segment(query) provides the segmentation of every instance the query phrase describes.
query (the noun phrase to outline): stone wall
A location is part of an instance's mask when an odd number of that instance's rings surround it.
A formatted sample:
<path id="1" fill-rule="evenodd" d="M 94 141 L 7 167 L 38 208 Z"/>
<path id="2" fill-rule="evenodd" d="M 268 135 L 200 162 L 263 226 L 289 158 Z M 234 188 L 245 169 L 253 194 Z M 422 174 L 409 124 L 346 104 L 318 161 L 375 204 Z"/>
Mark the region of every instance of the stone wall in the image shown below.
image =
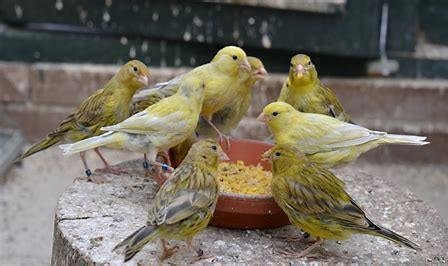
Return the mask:
<path id="1" fill-rule="evenodd" d="M 400 133 L 428 135 L 433 145 L 418 149 L 418 154 L 408 147 L 393 147 L 370 153 L 372 157 L 386 161 L 390 159 L 390 152 L 395 153 L 394 157 L 413 161 L 444 162 L 448 161 L 448 155 L 444 151 L 448 150 L 448 144 L 445 140 L 448 132 L 448 92 L 448 80 L 356 79 L 324 78 L 323 82 L 334 90 L 347 110 L 358 124 L 374 129 Z M 33 64 L 11 63 L 0 63 L 0 126 L 21 128 L 29 140 L 35 140 L 44 136 L 78 105 L 81 101 L 106 82 L 117 70 L 116 66 L 78 64 L 59 64 L 41 63 Z M 266 104 L 276 99 L 285 76 L 273 73 L 267 80 L 260 82 L 254 90 L 253 102 L 246 118 L 233 135 L 261 139 L 269 135 L 266 127 L 254 120 Z M 151 68 L 151 83 L 165 81 L 188 69 L 158 68 Z"/>

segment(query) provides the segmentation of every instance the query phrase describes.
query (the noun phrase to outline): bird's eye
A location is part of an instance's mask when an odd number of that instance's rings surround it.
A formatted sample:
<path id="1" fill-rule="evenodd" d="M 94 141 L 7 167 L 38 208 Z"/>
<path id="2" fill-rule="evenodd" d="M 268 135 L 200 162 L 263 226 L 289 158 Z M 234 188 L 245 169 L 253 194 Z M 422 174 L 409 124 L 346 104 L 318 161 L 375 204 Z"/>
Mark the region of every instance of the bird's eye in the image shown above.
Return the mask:
<path id="1" fill-rule="evenodd" d="M 290 67 L 293 68 L 294 67 L 292 62 L 291 64 L 290 62 Z"/>
<path id="2" fill-rule="evenodd" d="M 217 150 L 217 146 L 213 145 L 211 148 L 216 151 Z"/>
<path id="3" fill-rule="evenodd" d="M 278 112 L 273 112 L 272 114 L 273 116 L 277 116 L 278 114 Z"/>
<path id="4" fill-rule="evenodd" d="M 204 154 L 202 157 L 203 159 L 207 159 L 207 158 Z"/>
<path id="5" fill-rule="evenodd" d="M 308 61 L 307 65 L 310 66 L 311 66 L 312 62 L 310 61 Z"/>
<path id="6" fill-rule="evenodd" d="M 233 54 L 232 59 L 236 61 L 238 58 L 235 54 L 234 56 Z"/>
<path id="7" fill-rule="evenodd" d="M 133 66 L 133 71 L 136 72 L 138 71 L 138 68 L 135 66 Z"/>
<path id="8" fill-rule="evenodd" d="M 282 154 L 280 152 L 276 152 L 275 155 L 276 156 L 280 156 Z"/>

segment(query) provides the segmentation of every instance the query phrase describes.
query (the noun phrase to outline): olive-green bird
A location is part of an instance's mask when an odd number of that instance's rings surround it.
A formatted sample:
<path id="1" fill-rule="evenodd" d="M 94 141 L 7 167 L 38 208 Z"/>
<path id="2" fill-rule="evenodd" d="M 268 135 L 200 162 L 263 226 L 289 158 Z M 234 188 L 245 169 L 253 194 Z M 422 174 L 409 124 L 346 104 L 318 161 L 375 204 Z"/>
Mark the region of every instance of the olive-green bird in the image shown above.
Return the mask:
<path id="1" fill-rule="evenodd" d="M 420 250 L 418 245 L 390 230 L 374 224 L 366 215 L 359 205 L 355 202 L 345 190 L 343 182 L 331 172 L 311 162 L 297 150 L 288 145 L 276 145 L 264 154 L 263 157 L 271 160 L 273 176 L 271 183 L 271 189 L 272 195 L 277 203 L 287 215 L 292 224 L 307 232 L 318 241 L 298 254 L 283 252 L 286 254 L 301 257 L 305 256 L 316 247 L 322 244 L 324 239 L 337 240 L 346 240 L 353 234 L 365 234 L 382 237 L 415 250 Z"/>
<path id="2" fill-rule="evenodd" d="M 256 82 L 263 79 L 267 76 L 267 72 L 262 62 L 259 58 L 248 56 L 247 58 L 251 67 L 250 75 L 241 83 L 236 92 L 238 96 L 234 98 L 221 109 L 213 115 L 212 122 L 223 134 L 228 135 L 232 130 L 236 128 L 241 120 L 247 112 L 252 98 L 252 89 Z M 192 144 L 196 141 L 196 134 L 170 150 L 170 161 L 176 165 L 178 164 L 183 160 Z M 215 135 L 215 131 L 204 119 L 200 119 L 196 131 L 197 135 L 202 138 L 213 138 Z"/>
<path id="3" fill-rule="evenodd" d="M 278 101 L 286 102 L 293 106 L 297 110 L 307 113 L 316 113 L 331 116 L 339 120 L 346 122 L 350 122 L 350 118 L 334 93 L 331 89 L 323 85 L 319 79 L 317 71 L 309 56 L 302 54 L 297 54 L 291 58 L 288 78 L 283 84 Z"/>
<path id="4" fill-rule="evenodd" d="M 125 262 L 131 259 L 148 243 L 161 238 L 163 249 L 163 254 L 160 259 L 165 259 L 173 254 L 177 247 L 169 248 L 166 244 L 165 240 L 186 240 L 189 247 L 201 256 L 202 251 L 194 248 L 192 244 L 193 237 L 207 226 L 213 214 L 216 204 L 218 196 L 218 183 L 215 175 L 217 170 L 219 160 L 228 160 L 227 156 L 222 150 L 218 143 L 212 140 L 202 140 L 193 144 L 186 158 L 161 187 L 154 198 L 152 206 L 148 209 L 148 219 L 146 225 L 142 227 L 130 235 L 116 246 L 114 250 L 124 247 Z"/>
<path id="5" fill-rule="evenodd" d="M 131 112 L 131 101 L 134 94 L 137 90 L 147 85 L 149 77 L 149 69 L 141 62 L 137 60 L 131 60 L 121 67 L 120 69 L 104 87 L 96 91 L 81 103 L 77 109 L 64 119 L 56 129 L 47 135 L 47 137 L 35 144 L 24 153 L 23 153 L 19 159 L 25 158 L 35 153 L 48 148 L 60 142 L 66 142 L 71 143 L 102 134 L 101 128 L 107 126 L 119 123 L 130 116 Z M 80 155 L 88 177 L 91 173 L 85 159 L 85 154 L 83 151 Z M 97 148 L 95 151 L 105 165 L 108 170 L 113 170 L 101 154 Z"/>

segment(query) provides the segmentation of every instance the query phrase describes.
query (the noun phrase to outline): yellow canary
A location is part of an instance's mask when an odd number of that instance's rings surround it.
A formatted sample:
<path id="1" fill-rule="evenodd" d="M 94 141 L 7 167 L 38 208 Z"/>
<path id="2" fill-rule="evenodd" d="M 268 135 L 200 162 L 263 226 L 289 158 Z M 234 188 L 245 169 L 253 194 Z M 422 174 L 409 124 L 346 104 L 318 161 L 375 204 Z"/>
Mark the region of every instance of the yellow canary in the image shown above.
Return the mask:
<path id="1" fill-rule="evenodd" d="M 356 125 L 344 122 L 326 115 L 310 113 L 303 113 L 296 110 L 289 104 L 282 102 L 273 102 L 266 106 L 258 118 L 258 120 L 265 122 L 268 126 L 274 137 L 276 144 L 291 144 L 295 146 L 302 152 L 312 161 L 324 167 L 330 168 L 354 161 L 359 155 L 380 145 L 387 144 L 418 145 L 424 145 L 430 143 L 425 141 L 426 137 L 418 136 L 389 134 L 385 132 L 375 131 Z"/>
<path id="2" fill-rule="evenodd" d="M 215 174 L 216 174 L 219 160 L 228 160 L 227 156 L 216 142 L 212 140 L 202 140 L 193 144 L 185 159 L 181 164 L 161 187 L 154 198 L 152 205 L 148 211 L 148 219 L 145 225 L 133 233 L 117 245 L 114 250 L 124 247 L 125 262 L 131 259 L 148 243 L 157 239 L 161 239 L 163 248 L 162 260 L 172 255 L 177 247 L 170 248 L 166 245 L 165 240 L 186 240 L 190 248 L 201 256 L 202 251 L 194 249 L 192 242 L 195 235 L 206 228 L 213 214 L 218 197 L 218 184 Z"/>
<path id="3" fill-rule="evenodd" d="M 306 256 L 315 247 L 322 244 L 324 239 L 339 240 L 345 240 L 352 234 L 365 234 L 382 237 L 415 250 L 419 250 L 418 245 L 390 230 L 374 224 L 366 215 L 359 205 L 355 202 L 345 190 L 343 182 L 331 172 L 311 162 L 302 153 L 287 144 L 274 146 L 262 156 L 271 160 L 273 176 L 271 183 L 271 192 L 276 202 L 288 216 L 291 223 L 315 237 L 318 241 L 308 248 L 296 255 L 300 257 Z"/>
<path id="4" fill-rule="evenodd" d="M 161 96 L 165 96 L 174 94 L 185 79 L 192 77 L 198 78 L 204 82 L 206 89 L 201 114 L 205 121 L 216 131 L 220 138 L 228 140 L 227 136 L 221 133 L 219 129 L 212 123 L 212 118 L 214 114 L 223 108 L 237 97 L 239 97 L 238 93 L 241 82 L 247 79 L 251 69 L 246 54 L 241 48 L 234 46 L 227 46 L 218 51 L 211 62 L 197 67 L 189 72 L 175 78 L 167 82 L 159 84 L 154 88 L 143 91 L 136 96 L 136 102 L 134 105 L 141 109 L 144 105 L 144 101 L 150 104 L 154 101 L 147 98 L 156 99 Z M 159 95 L 154 96 L 155 92 Z"/>
<path id="5" fill-rule="evenodd" d="M 309 56 L 302 54 L 297 54 L 291 58 L 288 78 L 283 84 L 278 101 L 286 102 L 291 105 L 297 110 L 307 113 L 317 113 L 331 116 L 345 122 L 350 122 L 350 118 L 343 108 L 341 104 L 332 90 L 322 84 L 318 77 L 317 71 Z"/>
<path id="6" fill-rule="evenodd" d="M 267 72 L 261 60 L 255 57 L 248 56 L 247 57 L 251 67 L 251 71 L 246 80 L 241 83 L 236 92 L 239 95 L 233 99 L 224 107 L 213 115 L 212 123 L 224 134 L 229 134 L 233 129 L 237 127 L 242 118 L 246 114 L 250 104 L 252 96 L 252 86 L 258 81 L 265 78 Z M 176 165 L 182 161 L 192 144 L 196 141 L 196 136 L 191 136 L 190 138 L 170 150 L 170 161 Z M 214 136 L 215 132 L 205 120 L 199 119 L 198 125 L 195 132 L 201 137 L 207 137 L 211 138 Z"/>
<path id="7" fill-rule="evenodd" d="M 214 113 L 212 121 L 215 126 L 224 134 L 228 134 L 235 128 L 236 128 L 243 117 L 247 113 L 252 97 L 252 89 L 256 82 L 266 77 L 267 73 L 261 60 L 255 57 L 249 56 L 247 58 L 251 67 L 251 71 L 246 80 L 242 82 L 235 92 L 238 96 L 234 98 L 229 102 L 220 110 Z M 202 137 L 210 137 L 212 136 L 209 125 L 200 120 L 198 124 L 197 133 Z"/>
<path id="8" fill-rule="evenodd" d="M 100 129 L 103 127 L 116 124 L 129 117 L 131 113 L 131 101 L 135 92 L 148 84 L 149 72 L 148 68 L 141 62 L 137 60 L 131 60 L 121 67 L 121 68 L 104 87 L 96 91 L 89 97 L 81 103 L 79 107 L 62 121 L 59 126 L 44 139 L 35 144 L 18 159 L 22 159 L 47 148 L 59 142 L 66 142 L 70 143 L 79 141 L 90 137 L 99 135 L 103 133 Z M 85 160 L 84 152 L 80 154 L 88 176 L 90 175 L 90 171 Z M 104 163 L 106 167 L 110 169 L 108 164 L 97 148 L 95 151 Z"/>
<path id="9" fill-rule="evenodd" d="M 201 80 L 193 77 L 184 81 L 177 92 L 172 96 L 165 98 L 150 106 L 145 110 L 135 114 L 122 122 L 112 126 L 103 127 L 102 130 L 109 131 L 101 135 L 84 140 L 71 144 L 67 144 L 58 146 L 64 151 L 64 154 L 71 154 L 102 146 L 145 153 L 145 162 L 153 165 L 167 167 L 155 161 L 158 152 L 166 150 L 182 142 L 193 133 L 198 121 L 204 96 L 204 85 Z M 148 154 L 148 159 L 146 159 L 146 154 Z"/>

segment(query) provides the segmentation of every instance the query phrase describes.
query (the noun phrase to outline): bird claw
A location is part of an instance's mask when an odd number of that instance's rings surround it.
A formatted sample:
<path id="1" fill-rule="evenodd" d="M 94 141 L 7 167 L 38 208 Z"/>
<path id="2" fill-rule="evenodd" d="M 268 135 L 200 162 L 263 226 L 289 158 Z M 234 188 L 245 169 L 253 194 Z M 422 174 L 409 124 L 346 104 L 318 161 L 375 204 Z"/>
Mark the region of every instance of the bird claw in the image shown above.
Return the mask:
<path id="1" fill-rule="evenodd" d="M 289 257 L 294 257 L 299 258 L 307 256 L 307 257 L 316 256 L 315 254 L 311 254 L 310 256 L 311 251 L 313 251 L 316 247 L 320 246 L 323 242 L 322 238 L 321 240 L 320 238 L 319 240 L 312 244 L 312 245 L 308 247 L 304 250 L 300 252 L 289 251 L 285 250 L 279 250 L 278 252 L 283 255 Z"/>
<path id="2" fill-rule="evenodd" d="M 279 250 L 278 253 L 286 257 L 293 258 L 300 258 L 307 257 L 312 258 L 316 258 L 319 256 L 316 254 L 310 254 L 310 252 L 307 252 L 303 251 L 299 252 L 283 250 Z"/>
<path id="3" fill-rule="evenodd" d="M 299 236 L 295 235 L 279 235 L 275 237 L 281 239 L 288 241 L 295 242 L 313 243 L 314 243 L 317 241 L 313 239 L 310 239 L 310 237 L 309 233 L 305 232 L 303 232 L 302 235 Z"/>
<path id="4" fill-rule="evenodd" d="M 180 246 L 174 245 L 176 246 L 170 247 L 164 246 L 163 253 L 159 258 L 162 261 L 169 258 L 178 251 L 179 247 Z"/>
<path id="5" fill-rule="evenodd" d="M 225 144 L 226 150 L 230 150 L 231 144 L 231 137 L 223 134 L 221 134 L 223 133 L 219 134 L 219 140 L 222 147 L 225 142 Z"/>
<path id="6" fill-rule="evenodd" d="M 97 175 L 90 175 L 92 176 L 88 177 L 88 181 L 92 182 L 92 183 L 100 185 L 99 184 L 109 183 L 110 182 L 106 177 Z"/>
<path id="7" fill-rule="evenodd" d="M 108 166 L 109 167 L 102 168 L 95 170 L 98 171 L 100 173 L 110 173 L 115 175 L 128 174 L 128 172 L 120 167 Z"/>

